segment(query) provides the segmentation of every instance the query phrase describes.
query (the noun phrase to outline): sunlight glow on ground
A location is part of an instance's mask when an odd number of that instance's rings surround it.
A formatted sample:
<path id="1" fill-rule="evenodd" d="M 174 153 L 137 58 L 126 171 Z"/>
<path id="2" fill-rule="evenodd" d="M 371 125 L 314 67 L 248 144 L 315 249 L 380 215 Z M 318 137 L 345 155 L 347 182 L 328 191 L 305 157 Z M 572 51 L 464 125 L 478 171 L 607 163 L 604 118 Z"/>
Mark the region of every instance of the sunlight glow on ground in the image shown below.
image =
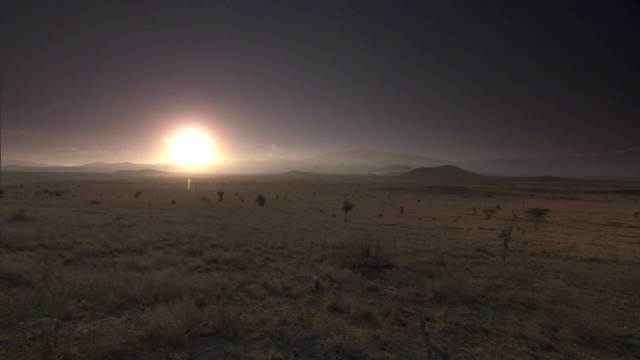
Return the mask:
<path id="1" fill-rule="evenodd" d="M 169 144 L 168 161 L 174 163 L 191 167 L 196 167 L 214 163 L 219 160 L 216 143 L 204 131 L 197 129 L 186 129 L 179 132 L 170 138 L 165 138 L 164 141 Z"/>

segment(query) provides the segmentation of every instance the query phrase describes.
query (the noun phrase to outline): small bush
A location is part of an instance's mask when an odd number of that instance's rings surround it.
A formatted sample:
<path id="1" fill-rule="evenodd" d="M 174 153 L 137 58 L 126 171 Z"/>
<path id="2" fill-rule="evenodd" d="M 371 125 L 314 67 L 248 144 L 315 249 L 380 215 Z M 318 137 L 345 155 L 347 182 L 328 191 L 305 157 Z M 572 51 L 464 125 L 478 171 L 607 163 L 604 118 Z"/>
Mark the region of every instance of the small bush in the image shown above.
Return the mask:
<path id="1" fill-rule="evenodd" d="M 49 195 L 53 196 L 60 197 L 66 193 L 70 192 L 67 190 L 59 190 L 61 191 L 54 190 L 49 192 Z"/>
<path id="2" fill-rule="evenodd" d="M 22 208 L 23 209 L 20 209 L 15 212 L 9 217 L 8 222 L 31 222 L 35 221 L 35 218 L 26 214 L 26 209 Z"/>
<path id="3" fill-rule="evenodd" d="M 484 213 L 486 218 L 489 219 L 491 219 L 496 212 L 497 211 L 493 208 L 486 208 L 488 209 L 484 209 L 483 212 Z"/>
<path id="4" fill-rule="evenodd" d="M 265 204 L 266 199 L 265 198 L 263 195 L 258 195 L 255 201 L 261 206 L 264 206 Z"/>

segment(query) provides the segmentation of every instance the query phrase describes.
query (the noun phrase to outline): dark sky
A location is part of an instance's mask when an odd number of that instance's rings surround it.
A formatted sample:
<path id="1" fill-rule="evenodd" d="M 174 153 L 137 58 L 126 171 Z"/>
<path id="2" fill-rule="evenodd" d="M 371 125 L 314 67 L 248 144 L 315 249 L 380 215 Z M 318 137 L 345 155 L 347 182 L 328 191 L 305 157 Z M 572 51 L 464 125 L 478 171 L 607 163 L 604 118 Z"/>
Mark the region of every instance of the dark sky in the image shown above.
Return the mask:
<path id="1" fill-rule="evenodd" d="M 160 162 L 164 139 L 184 127 L 197 126 L 210 132 L 225 157 L 232 159 L 306 155 L 356 148 L 376 148 L 460 161 L 495 158 L 614 153 L 640 145 L 640 13 L 637 1 L 238 1 L 109 1 L 2 1 L 2 50 L 1 105 L 2 157 L 72 164 L 94 161 Z"/>

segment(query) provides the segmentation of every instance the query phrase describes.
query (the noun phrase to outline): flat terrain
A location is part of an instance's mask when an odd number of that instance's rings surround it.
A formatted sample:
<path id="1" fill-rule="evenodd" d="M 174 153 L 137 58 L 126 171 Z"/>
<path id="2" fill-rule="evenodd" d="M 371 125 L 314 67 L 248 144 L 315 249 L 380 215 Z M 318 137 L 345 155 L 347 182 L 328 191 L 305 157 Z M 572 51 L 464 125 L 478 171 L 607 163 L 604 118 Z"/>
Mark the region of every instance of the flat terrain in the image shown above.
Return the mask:
<path id="1" fill-rule="evenodd" d="M 640 359 L 640 183 L 501 179 L 456 181 L 367 176 L 317 176 L 301 173 L 268 176 L 193 178 L 194 189 L 187 190 L 186 178 L 134 177 L 97 174 L 36 174 L 2 173 L 0 207 L 0 359 L 56 358 L 75 359 L 495 359 Z M 530 208 L 550 209 L 539 225 L 526 212 Z M 345 200 L 355 205 L 345 221 L 342 207 Z M 263 194 L 264 207 L 254 200 Z"/>

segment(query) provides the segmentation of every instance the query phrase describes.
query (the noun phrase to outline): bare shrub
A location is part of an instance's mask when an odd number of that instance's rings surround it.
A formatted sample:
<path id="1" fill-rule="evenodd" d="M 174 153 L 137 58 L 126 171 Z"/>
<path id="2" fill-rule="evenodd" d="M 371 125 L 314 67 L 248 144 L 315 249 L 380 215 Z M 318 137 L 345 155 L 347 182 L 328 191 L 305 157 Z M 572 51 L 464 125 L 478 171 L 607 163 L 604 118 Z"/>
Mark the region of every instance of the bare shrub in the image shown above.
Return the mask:
<path id="1" fill-rule="evenodd" d="M 508 248 L 508 244 L 512 239 L 512 234 L 513 226 L 510 226 L 510 227 L 503 229 L 498 236 L 498 238 L 503 240 L 503 248 L 502 257 L 503 263 L 506 259 L 506 252 Z"/>
<path id="2" fill-rule="evenodd" d="M 332 295 L 329 295 L 324 301 L 323 306 L 326 311 L 340 314 L 349 320 L 354 321 L 360 321 L 368 324 L 369 325 L 378 325 L 380 320 L 378 314 L 368 305 L 358 301 L 357 298 Z"/>
<path id="3" fill-rule="evenodd" d="M 38 307 L 48 316 L 47 321 L 40 321 L 39 324 L 41 326 L 45 336 L 47 351 L 53 353 L 57 352 L 59 346 L 60 332 L 64 319 L 69 315 L 68 311 L 71 304 L 76 298 L 79 290 L 79 286 L 77 276 L 77 272 L 70 277 L 65 273 L 60 265 L 49 260 L 43 258 L 39 263 L 35 264 L 39 283 L 36 292 Z"/>
<path id="4" fill-rule="evenodd" d="M 226 309 L 218 305 L 213 305 L 203 309 L 203 318 L 204 322 L 201 325 L 200 331 L 204 334 L 211 334 L 231 338 L 240 336 L 244 330 L 244 326 L 239 314 L 234 311 Z"/>

